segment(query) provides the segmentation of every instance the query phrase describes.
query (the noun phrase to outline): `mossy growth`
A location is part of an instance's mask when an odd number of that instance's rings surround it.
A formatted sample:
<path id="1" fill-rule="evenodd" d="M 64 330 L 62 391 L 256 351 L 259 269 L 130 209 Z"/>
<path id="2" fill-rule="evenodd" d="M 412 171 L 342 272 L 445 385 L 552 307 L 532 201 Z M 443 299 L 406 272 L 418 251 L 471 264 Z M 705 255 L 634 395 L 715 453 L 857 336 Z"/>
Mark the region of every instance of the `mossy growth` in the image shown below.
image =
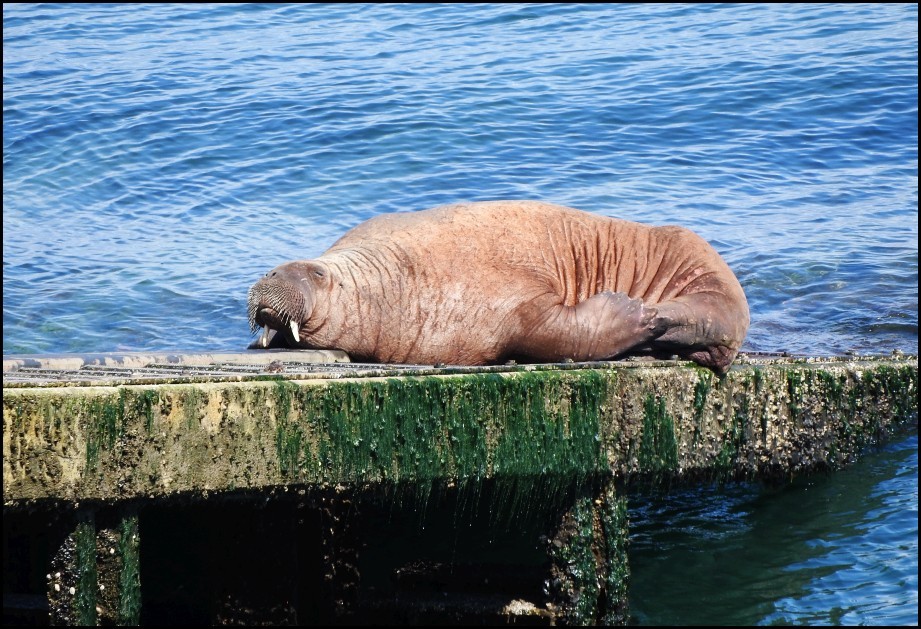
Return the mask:
<path id="1" fill-rule="evenodd" d="M 149 435 L 153 430 L 154 410 L 159 404 L 159 392 L 155 389 L 144 389 L 137 392 L 134 399 L 134 411 L 137 416 L 144 418 L 144 428 Z"/>
<path id="2" fill-rule="evenodd" d="M 678 446 L 675 431 L 675 425 L 672 416 L 666 411 L 665 400 L 661 397 L 648 394 L 645 400 L 644 407 L 643 430 L 638 456 L 638 460 L 641 474 L 648 476 L 653 482 L 659 482 L 677 470 L 678 466 Z"/>
<path id="3" fill-rule="evenodd" d="M 704 415 L 707 404 L 708 394 L 711 388 L 711 376 L 699 372 L 699 377 L 694 389 L 693 411 L 694 413 L 694 430 L 691 441 L 695 444 L 699 443 Z"/>
<path id="4" fill-rule="evenodd" d="M 76 570 L 78 575 L 74 602 L 74 611 L 76 623 L 81 626 L 95 626 L 97 622 L 96 595 L 97 590 L 96 539 L 95 523 L 91 516 L 78 522 L 75 532 L 76 552 Z"/>
<path id="5" fill-rule="evenodd" d="M 335 383 L 320 387 L 280 384 L 276 391 L 276 445 L 281 469 L 291 480 L 332 478 L 347 482 L 427 483 L 436 480 L 472 482 L 491 477 L 519 478 L 539 476 L 584 479 L 604 468 L 600 434 L 600 415 L 609 377 L 595 371 L 503 375 L 491 373 L 448 378 L 412 378 Z"/>
<path id="6" fill-rule="evenodd" d="M 568 512 L 564 515 L 558 531 L 548 545 L 548 553 L 551 563 L 551 572 L 547 593 L 557 608 L 558 620 L 570 625 L 624 625 L 627 619 L 629 567 L 627 555 L 628 529 L 626 498 L 616 495 L 613 481 L 608 480 L 595 499 L 590 493 L 577 496 Z"/>
<path id="7" fill-rule="evenodd" d="M 583 625 L 594 624 L 598 614 L 598 606 L 601 590 L 599 579 L 599 567 L 596 563 L 594 516 L 593 502 L 590 496 L 582 496 L 576 500 L 571 510 L 566 514 L 561 531 L 549 546 L 549 554 L 552 566 L 550 589 L 552 598 L 557 601 L 559 618 L 567 625 Z"/>
<path id="8" fill-rule="evenodd" d="M 56 412 L 53 419 L 58 430 L 60 427 L 61 417 L 70 417 L 76 415 L 83 417 L 87 424 L 86 457 L 88 469 L 95 469 L 99 461 L 99 454 L 102 449 L 111 450 L 125 435 L 129 424 L 133 424 L 137 419 L 142 418 L 144 427 L 148 434 L 152 433 L 154 415 L 160 404 L 160 395 L 156 389 L 146 389 L 136 392 L 120 386 L 117 392 L 103 396 L 90 397 L 79 400 L 72 407 L 67 403 Z M 198 391 L 190 389 L 191 393 L 185 394 L 186 404 L 197 404 L 200 397 Z M 188 414 L 197 413 L 197 407 L 186 411 Z M 46 410 L 46 416 L 53 407 L 49 404 Z"/>
<path id="9" fill-rule="evenodd" d="M 822 370 L 807 367 L 785 370 L 791 418 L 801 423 L 806 421 L 806 416 L 831 427 L 834 437 L 827 443 L 828 455 L 825 462 L 835 468 L 853 461 L 866 446 L 879 442 L 889 430 L 891 426 L 917 417 L 917 368 L 909 365 L 900 366 L 879 365 L 861 372 Z"/>
<path id="10" fill-rule="evenodd" d="M 803 401 L 803 369 L 783 369 L 786 376 L 788 397 L 788 407 L 790 416 L 795 422 L 799 417 L 801 412 Z"/>
<path id="11" fill-rule="evenodd" d="M 184 388 L 181 394 L 183 414 L 186 424 L 186 428 L 191 429 L 200 424 L 200 412 L 202 404 L 202 394 L 200 390 L 193 386 Z"/>
<path id="12" fill-rule="evenodd" d="M 125 433 L 125 401 L 126 393 L 124 389 L 119 389 L 117 394 L 99 397 L 94 397 L 85 402 L 82 414 L 88 423 L 87 431 L 86 459 L 88 468 L 94 469 L 98 463 L 100 448 L 112 449 L 117 440 Z"/>
<path id="13" fill-rule="evenodd" d="M 616 494 L 613 483 L 608 483 L 602 497 L 600 511 L 606 561 L 603 583 L 604 587 L 599 605 L 599 624 L 609 626 L 626 624 L 628 613 L 629 570 L 628 553 L 629 530 L 628 521 L 627 498 Z"/>
<path id="14" fill-rule="evenodd" d="M 695 420 L 699 423 L 703 415 L 706 406 L 707 396 L 711 386 L 710 379 L 705 375 L 701 375 L 696 385 L 695 385 L 693 406 L 694 410 Z"/>
<path id="15" fill-rule="evenodd" d="M 752 369 L 752 377 L 754 388 L 756 394 L 760 394 L 763 389 L 765 380 L 763 371 L 760 367 L 754 366 Z"/>
<path id="16" fill-rule="evenodd" d="M 119 528 L 119 552 L 122 562 L 121 571 L 119 577 L 119 593 L 118 624 L 122 626 L 138 626 L 140 622 L 141 596 L 140 581 L 138 516 L 130 515 L 121 520 Z"/>
<path id="17" fill-rule="evenodd" d="M 277 381 L 275 393 L 277 405 L 276 444 L 279 466 L 283 475 L 296 474 L 304 445 L 304 438 L 303 431 L 297 423 L 289 421 L 291 410 L 291 399 L 297 392 L 298 387 L 290 382 Z"/>
<path id="18" fill-rule="evenodd" d="M 853 459 L 865 446 L 879 442 L 885 434 L 889 423 L 897 424 L 910 421 L 917 421 L 917 369 L 908 366 L 896 367 L 882 365 L 865 373 L 854 384 L 849 393 L 841 393 L 842 406 L 847 405 L 847 413 L 840 413 L 836 436 L 841 443 L 842 454 Z"/>
<path id="19" fill-rule="evenodd" d="M 917 420 L 918 408 L 918 369 L 910 366 L 893 367 L 885 365 L 881 365 L 866 376 L 863 381 L 868 390 L 868 394 L 874 399 L 880 398 L 888 400 L 890 411 L 896 421 L 906 421 Z"/>
<path id="20" fill-rule="evenodd" d="M 750 419 L 750 405 L 748 396 L 742 396 L 739 401 L 733 414 L 733 419 L 726 433 L 723 437 L 720 450 L 714 462 L 713 470 L 714 476 L 720 483 L 738 477 L 741 471 L 739 467 L 739 457 L 744 448 L 748 426 Z"/>

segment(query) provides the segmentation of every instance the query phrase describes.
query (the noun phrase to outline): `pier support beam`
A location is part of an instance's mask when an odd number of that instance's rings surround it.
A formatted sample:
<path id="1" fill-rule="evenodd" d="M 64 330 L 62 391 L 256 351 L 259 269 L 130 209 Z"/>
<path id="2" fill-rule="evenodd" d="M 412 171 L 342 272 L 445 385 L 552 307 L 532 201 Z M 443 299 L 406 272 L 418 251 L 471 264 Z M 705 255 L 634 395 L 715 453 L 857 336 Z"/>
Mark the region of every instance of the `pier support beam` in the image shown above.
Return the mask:
<path id="1" fill-rule="evenodd" d="M 628 543 L 627 502 L 625 497 L 618 495 L 613 481 L 608 481 L 597 495 L 584 495 L 577 497 L 571 509 L 566 511 L 555 535 L 548 541 L 548 553 L 551 560 L 551 575 L 547 582 L 548 595 L 555 618 L 559 622 L 570 625 L 625 625 L 628 618 L 628 589 L 629 569 L 627 549 Z"/>
<path id="2" fill-rule="evenodd" d="M 98 625 L 138 626 L 141 606 L 139 552 L 140 545 L 137 515 L 130 512 L 119 515 L 107 514 L 97 518 L 97 512 L 91 508 L 79 508 L 71 519 L 73 523 L 72 528 L 51 558 L 47 580 L 47 594 L 51 624 L 62 626 L 91 626 Z"/>

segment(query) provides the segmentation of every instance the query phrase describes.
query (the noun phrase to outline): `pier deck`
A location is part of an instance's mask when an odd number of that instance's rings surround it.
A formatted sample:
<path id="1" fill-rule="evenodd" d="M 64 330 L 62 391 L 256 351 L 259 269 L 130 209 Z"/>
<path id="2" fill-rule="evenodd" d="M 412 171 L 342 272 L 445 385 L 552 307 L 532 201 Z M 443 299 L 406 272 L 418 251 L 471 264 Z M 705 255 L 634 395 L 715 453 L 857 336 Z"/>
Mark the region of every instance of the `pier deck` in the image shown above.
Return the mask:
<path id="1" fill-rule="evenodd" d="M 627 496 L 636 485 L 744 480 L 782 483 L 798 475 L 844 467 L 892 432 L 917 422 L 918 365 L 916 356 L 815 358 L 744 355 L 725 377 L 681 361 L 631 361 L 475 368 L 353 364 L 342 353 L 277 351 L 228 354 L 150 354 L 4 358 L 4 557 L 4 617 L 72 624 L 159 622 L 178 609 L 191 621 L 230 622 L 456 622 L 621 623 L 627 621 Z M 177 570 L 189 579 L 181 588 L 170 588 L 162 580 Z"/>

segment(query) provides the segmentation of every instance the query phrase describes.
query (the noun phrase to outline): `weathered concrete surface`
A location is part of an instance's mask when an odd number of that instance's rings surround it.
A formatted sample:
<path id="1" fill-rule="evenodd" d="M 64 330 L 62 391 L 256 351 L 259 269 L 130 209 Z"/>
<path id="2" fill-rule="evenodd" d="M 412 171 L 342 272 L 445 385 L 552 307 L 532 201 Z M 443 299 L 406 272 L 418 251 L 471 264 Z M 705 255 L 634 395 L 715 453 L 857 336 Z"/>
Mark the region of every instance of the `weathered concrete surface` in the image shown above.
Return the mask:
<path id="1" fill-rule="evenodd" d="M 320 485 L 443 481 L 448 483 L 521 476 L 552 476 L 563 481 L 611 473 L 619 479 L 784 478 L 811 470 L 843 466 L 900 423 L 917 421 L 918 358 L 750 360 L 733 368 L 723 379 L 689 364 L 595 364 L 593 369 L 512 368 L 502 372 L 325 380 L 285 373 L 235 382 L 101 386 L 3 387 L 3 503 L 10 506 L 43 499 L 115 501 L 183 492 L 204 493 L 302 483 Z"/>
<path id="2" fill-rule="evenodd" d="M 621 484 L 740 478 L 783 479 L 812 470 L 839 468 L 898 426 L 917 422 L 918 358 L 778 359 L 743 357 L 726 377 L 677 361 L 450 368 L 317 363 L 301 352 L 268 352 L 200 357 L 115 358 L 105 355 L 78 363 L 12 361 L 4 377 L 4 548 L 19 548 L 4 593 L 4 615 L 60 624 L 153 624 L 180 619 L 190 624 L 471 623 L 625 624 L 629 619 L 626 496 Z M 511 514 L 515 525 L 500 525 L 497 513 Z M 394 499 L 405 490 L 416 498 Z"/>
<path id="3" fill-rule="evenodd" d="M 257 351 L 218 353 L 154 353 L 138 352 L 116 353 L 3 356 L 3 388 L 14 386 L 76 386 L 88 384 L 112 385 L 129 383 L 150 384 L 161 382 L 199 382 L 241 380 L 254 373 L 275 371 L 287 365 L 297 365 L 301 368 L 327 373 L 332 365 L 351 365 L 348 354 L 338 350 L 263 350 Z M 352 365 L 355 368 L 368 366 Z"/>
<path id="4" fill-rule="evenodd" d="M 230 363 L 267 364 L 281 356 L 307 363 L 328 363 L 349 362 L 348 354 L 339 350 L 288 350 L 282 351 L 262 350 L 250 352 L 136 352 L 32 355 L 5 355 L 3 359 L 3 373 L 7 374 L 23 368 L 66 369 L 74 370 L 89 365 L 108 367 L 140 368 L 152 364 L 165 364 L 198 366 L 224 362 Z"/>

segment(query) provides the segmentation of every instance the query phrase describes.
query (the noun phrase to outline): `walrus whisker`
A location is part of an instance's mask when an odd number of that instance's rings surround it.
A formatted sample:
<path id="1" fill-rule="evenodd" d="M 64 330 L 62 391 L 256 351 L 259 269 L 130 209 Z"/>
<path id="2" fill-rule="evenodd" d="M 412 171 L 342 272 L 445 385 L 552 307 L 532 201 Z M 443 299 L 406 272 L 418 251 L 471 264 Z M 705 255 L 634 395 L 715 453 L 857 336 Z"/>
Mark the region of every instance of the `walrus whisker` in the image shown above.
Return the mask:
<path id="1" fill-rule="evenodd" d="M 269 283 L 258 283 L 250 289 L 248 296 L 248 312 L 251 334 L 255 335 L 259 333 L 260 327 L 264 327 L 258 342 L 263 347 L 268 347 L 270 325 L 260 326 L 257 320 L 259 311 L 264 308 L 268 308 L 272 310 L 282 327 L 289 328 L 296 344 L 300 342 L 299 324 L 305 317 L 306 305 L 302 296 L 292 286 L 285 284 L 279 284 L 277 280 L 273 280 Z"/>

